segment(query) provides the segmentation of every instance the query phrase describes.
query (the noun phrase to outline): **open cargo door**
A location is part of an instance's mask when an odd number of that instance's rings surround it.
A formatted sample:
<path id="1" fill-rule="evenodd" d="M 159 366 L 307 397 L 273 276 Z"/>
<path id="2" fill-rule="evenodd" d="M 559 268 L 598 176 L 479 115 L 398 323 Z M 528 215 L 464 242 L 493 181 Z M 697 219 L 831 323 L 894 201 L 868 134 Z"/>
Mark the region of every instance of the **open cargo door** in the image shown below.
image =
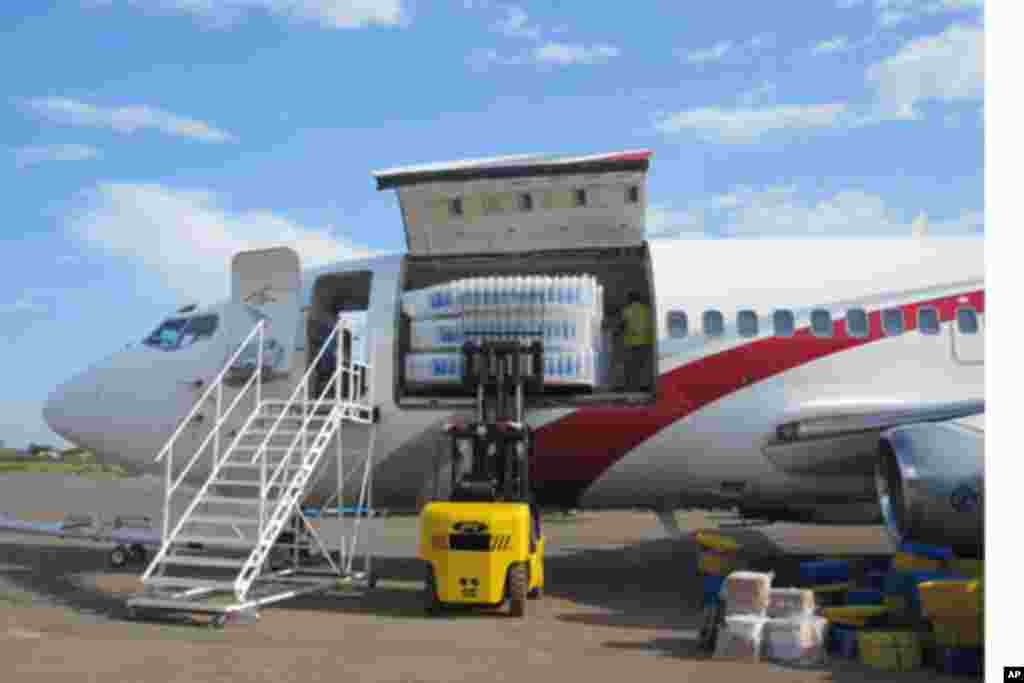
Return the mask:
<path id="1" fill-rule="evenodd" d="M 453 408 L 472 405 L 473 397 L 461 386 L 460 347 L 477 332 L 500 341 L 526 338 L 532 329 L 544 335 L 545 362 L 552 365 L 542 395 L 528 398 L 529 403 L 546 407 L 644 404 L 656 398 L 656 334 L 647 357 L 632 370 L 620 368 L 634 354 L 608 338 L 606 327 L 615 325 L 630 292 L 636 292 L 656 320 L 652 265 L 644 234 L 648 150 L 584 156 L 564 157 L 529 155 L 391 169 L 374 173 L 379 190 L 396 189 L 408 244 L 399 284 L 403 302 L 398 313 L 396 403 L 402 407 Z M 601 304 L 595 306 L 593 280 L 602 286 Z M 623 382 L 641 373 L 644 381 Z M 616 373 L 599 371 L 599 367 L 621 369 Z"/>
<path id="2" fill-rule="evenodd" d="M 266 320 L 263 354 L 270 378 L 286 375 L 291 371 L 300 323 L 301 307 L 301 267 L 298 253 L 286 246 L 268 249 L 239 252 L 232 258 L 231 301 L 245 307 L 253 314 L 252 325 L 260 316 Z M 256 359 L 248 351 L 239 360 L 244 366 Z"/>

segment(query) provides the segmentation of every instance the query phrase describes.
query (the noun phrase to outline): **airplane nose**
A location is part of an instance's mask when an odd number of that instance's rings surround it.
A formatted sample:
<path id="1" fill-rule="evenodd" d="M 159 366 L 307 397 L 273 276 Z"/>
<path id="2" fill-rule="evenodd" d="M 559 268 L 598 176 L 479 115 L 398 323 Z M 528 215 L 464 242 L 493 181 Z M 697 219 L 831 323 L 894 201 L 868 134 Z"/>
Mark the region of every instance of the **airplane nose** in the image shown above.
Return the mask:
<path id="1" fill-rule="evenodd" d="M 43 419 L 52 431 L 71 442 L 81 445 L 82 436 L 89 417 L 86 413 L 92 407 L 94 402 L 89 400 L 87 393 L 87 387 L 86 377 L 80 377 L 58 386 L 50 395 L 43 406 Z"/>

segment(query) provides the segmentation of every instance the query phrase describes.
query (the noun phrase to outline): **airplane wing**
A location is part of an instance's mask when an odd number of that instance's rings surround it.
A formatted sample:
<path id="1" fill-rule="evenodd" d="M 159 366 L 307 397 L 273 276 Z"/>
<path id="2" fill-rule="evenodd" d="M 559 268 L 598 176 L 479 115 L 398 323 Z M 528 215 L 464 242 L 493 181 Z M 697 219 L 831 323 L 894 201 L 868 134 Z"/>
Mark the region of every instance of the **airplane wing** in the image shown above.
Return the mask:
<path id="1" fill-rule="evenodd" d="M 984 400 L 965 400 L 953 402 L 857 402 L 845 401 L 808 403 L 789 410 L 771 434 L 765 436 L 762 451 L 766 458 L 781 470 L 795 474 L 839 475 L 872 474 L 877 463 L 880 434 L 885 430 L 903 425 L 927 422 L 943 422 L 985 413 Z"/>

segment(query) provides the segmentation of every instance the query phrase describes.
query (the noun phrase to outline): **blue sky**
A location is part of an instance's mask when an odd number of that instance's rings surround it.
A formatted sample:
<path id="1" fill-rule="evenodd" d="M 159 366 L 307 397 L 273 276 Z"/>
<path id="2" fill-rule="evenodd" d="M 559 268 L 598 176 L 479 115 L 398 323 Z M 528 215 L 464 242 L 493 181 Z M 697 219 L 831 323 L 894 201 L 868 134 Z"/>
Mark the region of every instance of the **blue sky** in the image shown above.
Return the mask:
<path id="1" fill-rule="evenodd" d="M 227 294 L 227 261 L 236 250 L 286 241 L 299 249 L 307 266 L 374 251 L 400 251 L 405 244 L 393 193 L 377 193 L 369 173 L 377 168 L 458 158 L 530 152 L 594 152 L 646 147 L 654 151 L 649 186 L 648 234 L 658 238 L 720 238 L 782 235 L 831 236 L 983 232 L 983 36 L 981 0 L 794 0 L 784 3 L 559 2 L 503 3 L 478 0 L 41 0 L 0 8 L 0 175 L 7 218 L 0 229 L 0 355 L 5 382 L 0 390 L 0 439 L 19 447 L 31 440 L 62 443 L 41 421 L 41 405 L 52 387 L 97 360 L 143 337 L 173 306 Z"/>

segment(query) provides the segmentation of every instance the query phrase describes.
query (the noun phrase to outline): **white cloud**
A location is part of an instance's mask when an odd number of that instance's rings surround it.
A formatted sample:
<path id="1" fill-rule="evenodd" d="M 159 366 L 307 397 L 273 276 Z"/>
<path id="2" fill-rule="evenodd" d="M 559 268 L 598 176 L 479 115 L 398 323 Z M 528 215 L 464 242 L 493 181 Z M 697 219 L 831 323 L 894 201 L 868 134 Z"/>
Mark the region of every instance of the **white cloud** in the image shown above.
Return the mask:
<path id="1" fill-rule="evenodd" d="M 646 211 L 646 236 L 656 239 L 660 238 L 707 237 L 704 229 L 702 212 L 695 209 L 676 209 L 664 204 L 656 204 L 648 207 Z"/>
<path id="2" fill-rule="evenodd" d="M 983 0 L 875 0 L 875 6 L 880 24 L 887 27 L 891 27 L 928 16 L 952 13 L 976 12 L 983 9 Z"/>
<path id="3" fill-rule="evenodd" d="M 954 24 L 938 35 L 922 37 L 909 42 L 896 54 L 870 66 L 866 73 L 866 79 L 875 88 L 881 116 L 891 118 L 916 118 L 920 115 L 916 108 L 919 103 L 931 100 L 950 102 L 961 100 L 981 100 L 984 93 L 984 32 L 981 26 Z"/>
<path id="4" fill-rule="evenodd" d="M 517 6 L 505 6 L 506 16 L 496 23 L 494 29 L 508 37 L 519 38 L 526 38 L 534 40 L 539 40 L 541 36 L 541 31 L 539 27 L 528 25 L 528 16 L 522 8 Z"/>
<path id="5" fill-rule="evenodd" d="M 828 54 L 839 52 L 843 52 L 851 48 L 848 38 L 844 36 L 838 36 L 831 39 L 819 42 L 812 48 L 811 52 L 813 55 Z"/>
<path id="6" fill-rule="evenodd" d="M 159 12 L 190 14 L 207 22 L 210 26 L 224 28 L 233 25 L 250 12 L 261 12 L 282 17 L 292 21 L 316 23 L 325 28 L 338 29 L 362 28 L 371 25 L 399 25 L 407 20 L 400 0 L 83 0 L 83 5 L 92 7 L 125 4 Z"/>
<path id="7" fill-rule="evenodd" d="M 667 115 L 655 123 L 655 129 L 666 134 L 675 134 L 689 130 L 705 141 L 736 144 L 753 143 L 766 134 L 784 130 L 796 130 L 829 127 L 834 127 L 842 123 L 847 110 L 846 105 L 838 103 L 811 105 L 788 105 L 758 108 L 725 109 L 714 107 L 696 109 Z"/>
<path id="8" fill-rule="evenodd" d="M 966 210 L 959 217 L 938 222 L 929 222 L 926 214 L 921 210 L 913 221 L 907 222 L 879 196 L 857 189 L 841 191 L 818 201 L 802 197 L 796 186 L 777 185 L 764 187 L 739 186 L 725 193 L 714 195 L 681 207 L 654 205 L 649 208 L 647 216 L 648 234 L 653 238 L 672 238 L 693 236 L 728 237 L 759 237 L 802 236 L 806 237 L 944 235 L 982 233 L 984 218 L 980 211 Z"/>
<path id="9" fill-rule="evenodd" d="M 730 41 L 721 41 L 708 48 L 695 50 L 686 55 L 686 60 L 691 63 L 703 64 L 708 62 L 719 61 L 733 48 L 734 43 Z"/>
<path id="10" fill-rule="evenodd" d="M 686 52 L 678 50 L 674 52 L 680 57 L 692 64 L 704 65 L 710 63 L 729 61 L 745 61 L 751 59 L 766 48 L 774 43 L 774 37 L 770 34 L 761 34 L 741 42 L 736 42 L 729 40 L 722 40 L 709 47 Z"/>
<path id="11" fill-rule="evenodd" d="M 46 307 L 28 298 L 22 297 L 12 303 L 4 304 L 0 304 L 0 315 L 15 314 L 37 314 L 46 312 Z"/>
<path id="12" fill-rule="evenodd" d="M 607 45 L 584 46 L 584 45 L 549 42 L 534 49 L 532 53 L 534 60 L 540 63 L 552 63 L 561 65 L 580 64 L 592 64 L 604 62 L 621 54 L 618 48 Z"/>
<path id="13" fill-rule="evenodd" d="M 738 186 L 726 193 L 715 195 L 681 208 L 655 206 L 648 212 L 648 224 L 658 229 L 662 238 L 685 234 L 701 229 L 714 236 L 731 237 L 782 236 L 889 236 L 970 234 L 981 232 L 984 219 L 980 211 L 964 211 L 959 217 L 938 222 L 929 222 L 925 213 L 920 211 L 913 221 L 907 222 L 879 196 L 857 189 L 841 191 L 818 201 L 801 197 L 798 187 L 779 185 L 763 187 Z"/>
<path id="14" fill-rule="evenodd" d="M 98 158 L 102 155 L 95 147 L 79 144 L 60 144 L 58 145 L 26 146 L 15 150 L 15 162 L 18 167 L 22 168 L 46 162 L 57 161 L 84 161 Z"/>
<path id="15" fill-rule="evenodd" d="M 133 262 L 137 266 L 160 275 L 167 286 L 190 299 L 205 299 L 226 295 L 228 288 L 228 265 L 233 254 L 241 250 L 283 246 L 293 247 L 299 254 L 305 267 L 315 267 L 339 260 L 369 256 L 372 251 L 331 235 L 328 230 L 306 227 L 266 210 L 233 211 L 225 207 L 221 198 L 211 192 L 170 188 L 159 184 L 102 183 L 85 195 L 83 204 L 67 216 L 66 223 L 71 233 L 81 241 Z"/>
<path id="16" fill-rule="evenodd" d="M 864 0 L 837 0 L 836 4 L 838 8 L 843 9 L 848 9 L 863 4 Z"/>
<path id="17" fill-rule="evenodd" d="M 234 136 L 203 121 L 179 116 L 147 105 L 139 105 L 120 107 L 109 107 L 99 106 L 64 97 L 27 98 L 23 104 L 40 115 L 51 120 L 75 125 L 108 128 L 121 133 L 133 133 L 142 129 L 156 129 L 167 134 L 212 143 L 223 143 L 237 140 Z"/>

